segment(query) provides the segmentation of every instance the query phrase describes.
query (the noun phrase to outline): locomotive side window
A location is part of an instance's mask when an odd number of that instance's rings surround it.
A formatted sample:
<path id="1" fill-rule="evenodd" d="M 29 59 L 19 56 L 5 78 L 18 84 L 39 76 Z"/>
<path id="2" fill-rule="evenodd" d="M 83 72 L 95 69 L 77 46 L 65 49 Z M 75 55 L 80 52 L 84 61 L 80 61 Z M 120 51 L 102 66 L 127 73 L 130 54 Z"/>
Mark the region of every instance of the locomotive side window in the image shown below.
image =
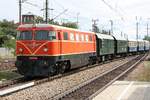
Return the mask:
<path id="1" fill-rule="evenodd" d="M 20 40 L 32 40 L 32 32 L 30 31 L 20 31 L 22 32 L 18 32 L 17 35 L 17 39 Z"/>
<path id="2" fill-rule="evenodd" d="M 92 35 L 90 35 L 89 38 L 90 41 L 92 41 Z"/>
<path id="3" fill-rule="evenodd" d="M 81 34 L 81 40 L 84 41 L 84 36 L 85 35 Z"/>
<path id="4" fill-rule="evenodd" d="M 74 34 L 72 33 L 70 33 L 70 40 L 72 40 L 73 42 L 74 38 Z"/>
<path id="5" fill-rule="evenodd" d="M 88 42 L 88 35 L 85 36 L 87 37 L 85 37 L 87 42 Z"/>
<path id="6" fill-rule="evenodd" d="M 76 34 L 76 41 L 79 41 L 79 34 Z"/>
<path id="7" fill-rule="evenodd" d="M 52 31 L 50 31 L 48 35 L 50 41 L 51 40 L 56 40 L 56 32 Z"/>
<path id="8" fill-rule="evenodd" d="M 68 40 L 68 33 L 66 32 L 63 33 L 64 40 Z"/>

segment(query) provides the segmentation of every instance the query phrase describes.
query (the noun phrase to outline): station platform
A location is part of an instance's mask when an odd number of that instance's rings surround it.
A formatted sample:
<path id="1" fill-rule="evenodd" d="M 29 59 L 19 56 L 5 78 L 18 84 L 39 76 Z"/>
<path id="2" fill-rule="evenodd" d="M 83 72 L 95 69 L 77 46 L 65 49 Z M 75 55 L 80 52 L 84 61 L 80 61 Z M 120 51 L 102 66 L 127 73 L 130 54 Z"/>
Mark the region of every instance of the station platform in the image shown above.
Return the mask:
<path id="1" fill-rule="evenodd" d="M 99 94 L 94 98 L 91 100 L 150 100 L 150 82 L 144 82 L 128 81 L 117 81 L 115 82 L 110 86 L 104 90 L 104 91 Z"/>

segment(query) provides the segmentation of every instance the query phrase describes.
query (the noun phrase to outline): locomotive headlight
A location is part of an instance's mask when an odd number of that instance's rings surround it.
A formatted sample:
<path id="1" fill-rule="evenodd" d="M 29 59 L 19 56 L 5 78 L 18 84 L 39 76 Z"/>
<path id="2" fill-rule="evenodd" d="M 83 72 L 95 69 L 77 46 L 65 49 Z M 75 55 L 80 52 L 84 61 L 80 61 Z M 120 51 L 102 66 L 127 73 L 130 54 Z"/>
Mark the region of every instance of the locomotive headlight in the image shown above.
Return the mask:
<path id="1" fill-rule="evenodd" d="M 44 48 L 43 51 L 46 52 L 48 51 L 48 48 Z"/>
<path id="2" fill-rule="evenodd" d="M 19 51 L 22 52 L 24 50 L 21 48 L 19 48 Z"/>

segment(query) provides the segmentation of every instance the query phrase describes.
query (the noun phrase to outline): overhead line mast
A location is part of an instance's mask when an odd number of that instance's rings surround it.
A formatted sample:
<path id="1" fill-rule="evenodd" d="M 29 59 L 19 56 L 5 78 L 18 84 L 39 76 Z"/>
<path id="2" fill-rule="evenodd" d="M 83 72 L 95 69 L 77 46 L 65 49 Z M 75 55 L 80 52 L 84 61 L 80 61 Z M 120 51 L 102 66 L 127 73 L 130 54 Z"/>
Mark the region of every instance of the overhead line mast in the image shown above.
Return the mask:
<path id="1" fill-rule="evenodd" d="M 46 4 L 45 15 L 46 18 L 45 19 L 46 23 L 48 23 L 48 15 L 49 17 L 48 12 L 49 7 L 48 9 L 48 7 L 49 3 L 48 5 L 48 0 L 46 0 Z"/>
<path id="2" fill-rule="evenodd" d="M 21 9 L 22 7 L 21 2 L 22 4 L 21 0 L 19 0 L 19 22 L 21 25 Z"/>

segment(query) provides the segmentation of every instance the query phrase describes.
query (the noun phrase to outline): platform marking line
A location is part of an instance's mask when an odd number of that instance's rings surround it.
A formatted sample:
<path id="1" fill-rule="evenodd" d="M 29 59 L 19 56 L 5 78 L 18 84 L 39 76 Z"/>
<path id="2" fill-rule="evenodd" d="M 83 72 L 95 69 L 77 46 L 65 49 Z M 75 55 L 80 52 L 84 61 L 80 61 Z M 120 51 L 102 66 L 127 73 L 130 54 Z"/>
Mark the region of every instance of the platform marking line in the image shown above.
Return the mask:
<path id="1" fill-rule="evenodd" d="M 135 82 L 131 82 L 121 94 L 118 98 L 117 100 L 121 100 L 122 98 L 126 93 L 133 84 Z"/>

